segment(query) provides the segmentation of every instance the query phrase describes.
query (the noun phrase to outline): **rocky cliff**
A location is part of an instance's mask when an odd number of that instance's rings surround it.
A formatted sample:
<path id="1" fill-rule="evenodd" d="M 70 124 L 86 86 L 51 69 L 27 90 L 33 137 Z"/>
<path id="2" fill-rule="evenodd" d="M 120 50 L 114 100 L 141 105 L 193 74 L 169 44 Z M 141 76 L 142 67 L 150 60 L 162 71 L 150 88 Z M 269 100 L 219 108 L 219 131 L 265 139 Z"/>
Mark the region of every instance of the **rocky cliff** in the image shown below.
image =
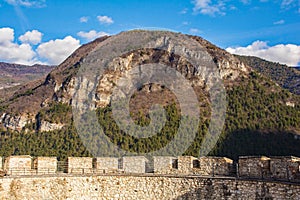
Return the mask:
<path id="1" fill-rule="evenodd" d="M 205 85 L 202 75 L 196 73 L 197 69 L 193 66 L 184 58 L 166 51 L 154 49 L 138 49 L 121 56 L 113 59 L 105 73 L 100 79 L 98 83 L 88 82 L 84 78 L 80 80 L 75 76 L 83 60 L 90 52 L 97 51 L 102 42 L 109 37 L 105 36 L 81 47 L 77 50 L 61 64 L 50 73 L 42 83 L 32 88 L 29 86 L 13 94 L 10 99 L 2 104 L 5 109 L 1 110 L 2 120 L 2 124 L 7 128 L 17 130 L 21 130 L 26 124 L 34 122 L 40 110 L 47 107 L 52 102 L 59 102 L 67 104 L 71 103 L 74 92 L 75 85 L 90 85 L 97 85 L 97 92 L 95 96 L 95 108 L 107 106 L 110 102 L 111 94 L 114 86 L 119 78 L 125 75 L 132 68 L 139 65 L 149 63 L 163 63 L 170 66 L 180 72 L 191 81 L 195 90 L 201 91 Z M 203 47 L 203 51 L 207 51 L 212 56 L 214 61 L 220 72 L 221 77 L 224 79 L 225 85 L 234 84 L 235 80 L 247 75 L 252 70 L 232 55 L 201 38 L 193 36 L 188 36 Z M 171 96 L 167 90 L 163 90 L 164 95 Z M 148 90 L 154 90 L 155 87 L 148 85 Z M 169 47 L 174 45 L 170 40 Z M 168 102 L 171 100 L 167 98 L 163 101 Z M 63 126 L 51 126 L 51 127 L 59 128 Z M 147 93 L 150 99 L 152 94 Z M 45 121 L 40 124 L 45 124 Z"/>

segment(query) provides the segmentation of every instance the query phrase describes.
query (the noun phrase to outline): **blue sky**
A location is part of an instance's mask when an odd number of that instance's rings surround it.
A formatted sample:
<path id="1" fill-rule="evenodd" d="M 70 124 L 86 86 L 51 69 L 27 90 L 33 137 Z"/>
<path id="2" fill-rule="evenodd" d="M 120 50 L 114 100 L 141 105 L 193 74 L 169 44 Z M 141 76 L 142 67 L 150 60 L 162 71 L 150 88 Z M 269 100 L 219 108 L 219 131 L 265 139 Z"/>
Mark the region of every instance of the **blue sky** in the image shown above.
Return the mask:
<path id="1" fill-rule="evenodd" d="M 291 65 L 300 65 L 300 0 L 216 0 L 174 0 L 162 1 L 154 0 L 150 1 L 134 0 L 129 1 L 119 0 L 102 1 L 98 0 L 73 1 L 53 0 L 0 0 L 0 61 L 28 64 L 38 63 L 58 64 L 80 45 L 105 34 L 116 34 L 122 31 L 134 29 L 165 29 L 189 34 L 198 35 L 221 47 L 233 53 L 258 56 L 270 60 Z"/>

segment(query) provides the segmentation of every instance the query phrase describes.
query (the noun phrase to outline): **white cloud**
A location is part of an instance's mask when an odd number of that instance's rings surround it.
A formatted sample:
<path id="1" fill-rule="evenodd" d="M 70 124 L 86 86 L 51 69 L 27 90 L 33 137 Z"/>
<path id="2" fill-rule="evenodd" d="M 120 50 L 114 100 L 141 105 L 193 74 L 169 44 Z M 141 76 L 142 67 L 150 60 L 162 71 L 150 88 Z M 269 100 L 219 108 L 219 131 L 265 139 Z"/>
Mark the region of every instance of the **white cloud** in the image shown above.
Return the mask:
<path id="1" fill-rule="evenodd" d="M 113 19 L 111 17 L 105 16 L 97 16 L 97 18 L 101 24 L 110 24 L 114 23 Z"/>
<path id="2" fill-rule="evenodd" d="M 283 0 L 281 4 L 284 8 L 285 7 L 290 5 L 295 1 L 293 0 Z"/>
<path id="3" fill-rule="evenodd" d="M 14 30 L 10 28 L 6 27 L 5 28 L 1 28 L 0 31 L 0 44 L 11 43 L 14 39 Z"/>
<path id="4" fill-rule="evenodd" d="M 94 30 L 92 30 L 88 32 L 81 31 L 77 33 L 78 36 L 85 39 L 85 40 L 90 41 L 95 39 L 99 37 L 106 36 L 104 35 L 109 35 L 108 33 L 104 32 L 100 31 L 102 32 L 98 32 Z"/>
<path id="5" fill-rule="evenodd" d="M 21 64 L 31 65 L 38 62 L 37 61 L 35 57 L 37 55 L 36 54 L 32 49 L 32 47 L 28 44 L 23 44 L 19 45 L 15 43 L 9 43 L 9 44 L 5 46 L 1 46 L 0 53 L 0 59 L 5 61 L 8 62 L 16 63 Z"/>
<path id="6" fill-rule="evenodd" d="M 250 4 L 251 2 L 251 0 L 239 0 L 244 4 Z"/>
<path id="7" fill-rule="evenodd" d="M 225 6 L 224 2 L 220 0 L 216 3 L 213 4 L 211 0 L 195 0 L 193 1 L 194 5 L 194 9 L 193 7 L 194 12 L 200 12 L 201 14 L 213 16 L 216 14 L 225 15 L 224 9 L 225 11 Z"/>
<path id="8" fill-rule="evenodd" d="M 272 24 L 276 25 L 280 25 L 285 23 L 285 21 L 283 20 L 278 20 L 280 21 L 276 21 Z"/>
<path id="9" fill-rule="evenodd" d="M 194 4 L 194 8 L 193 9 L 194 13 L 200 13 L 200 14 L 213 16 L 218 15 L 225 15 L 227 10 L 236 10 L 240 7 L 237 7 L 237 3 L 236 1 L 224 0 L 192 0 L 192 4 Z M 276 0 L 272 2 L 276 4 L 276 5 L 281 7 L 282 10 L 286 10 L 293 9 L 297 8 L 297 12 L 300 13 L 300 7 L 299 9 L 300 4 L 300 0 Z M 251 0 L 239 0 L 242 4 L 247 5 L 251 5 L 253 1 Z M 267 2 L 271 3 L 272 1 L 266 0 L 260 0 L 258 1 L 262 4 L 266 4 Z M 258 9 L 260 7 L 258 6 L 251 8 L 254 10 Z"/>
<path id="10" fill-rule="evenodd" d="M 39 7 L 44 7 L 46 6 L 45 1 L 46 0 L 3 0 L 6 2 L 11 5 L 16 6 L 32 7 L 41 8 Z"/>
<path id="11" fill-rule="evenodd" d="M 23 35 L 20 36 L 19 39 L 22 43 L 26 43 L 35 45 L 40 43 L 42 38 L 42 33 L 36 30 L 31 30 L 33 31 L 28 31 Z"/>
<path id="12" fill-rule="evenodd" d="M 38 55 L 42 58 L 45 58 L 49 64 L 53 64 L 55 65 L 59 64 L 63 61 L 75 50 L 80 46 L 80 42 L 76 39 L 71 36 L 68 36 L 63 39 L 50 40 L 50 41 L 43 43 L 38 46 L 37 51 Z"/>
<path id="13" fill-rule="evenodd" d="M 196 28 L 192 28 L 188 31 L 192 34 L 197 34 L 202 33 L 202 31 Z"/>
<path id="14" fill-rule="evenodd" d="M 185 8 L 178 13 L 180 14 L 186 14 L 188 10 L 189 9 Z"/>
<path id="15" fill-rule="evenodd" d="M 281 4 L 281 8 L 284 9 L 288 10 L 288 9 L 296 7 L 299 9 L 300 3 L 300 1 L 298 0 L 298 4 L 296 0 L 282 0 Z"/>
<path id="16" fill-rule="evenodd" d="M 231 10 L 237 10 L 237 7 L 233 5 L 230 5 L 229 8 Z"/>
<path id="17" fill-rule="evenodd" d="M 80 18 L 80 22 L 83 23 L 87 23 L 89 19 L 88 17 L 84 16 Z"/>
<path id="18" fill-rule="evenodd" d="M 70 36 L 68 36 L 62 39 L 51 40 L 47 42 L 39 44 L 38 48 L 33 48 L 35 44 L 37 44 L 41 42 L 42 33 L 36 30 L 28 31 L 24 34 L 19 37 L 19 39 L 22 43 L 15 40 L 14 33 L 14 29 L 6 27 L 4 28 L 0 28 L 0 61 L 29 65 L 38 63 L 45 64 L 51 64 L 55 65 L 58 64 L 64 60 L 76 49 L 80 46 L 80 41 Z"/>
<path id="19" fill-rule="evenodd" d="M 270 61 L 277 62 L 291 66 L 295 66 L 299 64 L 300 62 L 300 45 L 290 44 L 280 44 L 273 46 L 268 46 L 266 42 L 260 41 L 256 41 L 246 47 L 230 47 L 226 49 L 229 52 L 235 54 L 244 55 L 248 55 L 260 57 Z"/>
<path id="20" fill-rule="evenodd" d="M 36 57 L 35 59 L 36 54 L 32 49 L 32 47 L 28 44 L 22 44 L 20 45 L 16 43 L 14 43 L 14 30 L 10 28 L 0 28 L 0 60 L 2 60 L 6 62 L 10 62 L 22 64 L 33 64 L 37 62 Z"/>

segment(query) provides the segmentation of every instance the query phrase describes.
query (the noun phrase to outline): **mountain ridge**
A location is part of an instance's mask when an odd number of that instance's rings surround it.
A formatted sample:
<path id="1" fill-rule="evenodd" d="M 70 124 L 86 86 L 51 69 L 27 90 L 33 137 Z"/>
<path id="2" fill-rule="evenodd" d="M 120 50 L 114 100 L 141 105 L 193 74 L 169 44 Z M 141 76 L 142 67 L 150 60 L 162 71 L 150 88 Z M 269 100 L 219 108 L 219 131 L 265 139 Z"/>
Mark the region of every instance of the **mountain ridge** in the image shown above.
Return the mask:
<path id="1" fill-rule="evenodd" d="M 241 60 L 251 67 L 256 70 L 260 73 L 267 77 L 269 77 L 278 84 L 284 88 L 295 94 L 300 95 L 300 70 L 295 67 L 289 67 L 286 65 L 281 64 L 265 60 L 257 57 L 251 56 L 244 56 L 234 55 L 236 56 Z"/>
<path id="2" fill-rule="evenodd" d="M 30 65 L 23 65 L 19 64 L 11 63 L 0 62 L 0 89 L 6 88 L 18 85 L 34 80 L 36 80 L 48 74 L 51 70 L 55 68 L 55 66 L 43 65 L 37 64 L 29 66 Z"/>

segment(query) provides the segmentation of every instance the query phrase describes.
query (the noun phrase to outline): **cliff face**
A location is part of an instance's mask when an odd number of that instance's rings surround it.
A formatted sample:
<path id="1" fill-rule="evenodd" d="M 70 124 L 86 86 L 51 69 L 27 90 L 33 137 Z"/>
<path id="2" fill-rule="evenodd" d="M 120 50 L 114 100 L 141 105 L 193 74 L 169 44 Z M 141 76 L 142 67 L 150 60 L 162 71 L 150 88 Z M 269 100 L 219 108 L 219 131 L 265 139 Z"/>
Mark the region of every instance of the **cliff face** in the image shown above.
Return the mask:
<path id="1" fill-rule="evenodd" d="M 75 91 L 75 87 L 97 87 L 97 91 L 95 97 L 95 108 L 100 107 L 104 107 L 109 104 L 113 88 L 119 78 L 126 75 L 129 70 L 136 66 L 148 63 L 163 63 L 175 69 L 185 76 L 192 84 L 196 91 L 200 91 L 206 88 L 203 74 L 197 73 L 197 69 L 193 66 L 184 58 L 167 51 L 151 49 L 138 49 L 116 58 L 112 60 L 104 75 L 98 78 L 99 82 L 97 83 L 89 81 L 83 77 L 76 77 L 76 74 L 80 67 L 84 59 L 89 53 L 97 51 L 101 46 L 101 42 L 105 41 L 108 37 L 102 37 L 88 44 L 84 45 L 77 50 L 61 64 L 50 73 L 43 82 L 33 88 L 29 85 L 16 92 L 6 101 L 1 103 L 3 107 L 1 111 L 2 116 L 1 120 L 4 127 L 15 130 L 20 130 L 28 123 L 36 122 L 36 116 L 41 109 L 47 108 L 51 102 L 59 102 L 71 105 L 70 104 Z M 203 47 L 203 50 L 211 55 L 226 85 L 233 84 L 242 76 L 246 76 L 252 70 L 232 55 L 201 38 L 193 36 L 188 36 Z M 151 100 L 151 92 L 157 91 L 156 87 L 152 85 L 144 86 L 148 92 L 148 96 Z M 47 130 L 51 130 L 61 128 L 61 125 L 56 124 L 52 126 L 48 126 Z M 176 45 L 170 40 L 169 47 Z M 168 91 L 163 89 L 164 94 L 168 96 Z M 38 122 L 38 124 L 46 124 L 50 122 Z M 169 102 L 168 97 L 164 102 Z"/>

